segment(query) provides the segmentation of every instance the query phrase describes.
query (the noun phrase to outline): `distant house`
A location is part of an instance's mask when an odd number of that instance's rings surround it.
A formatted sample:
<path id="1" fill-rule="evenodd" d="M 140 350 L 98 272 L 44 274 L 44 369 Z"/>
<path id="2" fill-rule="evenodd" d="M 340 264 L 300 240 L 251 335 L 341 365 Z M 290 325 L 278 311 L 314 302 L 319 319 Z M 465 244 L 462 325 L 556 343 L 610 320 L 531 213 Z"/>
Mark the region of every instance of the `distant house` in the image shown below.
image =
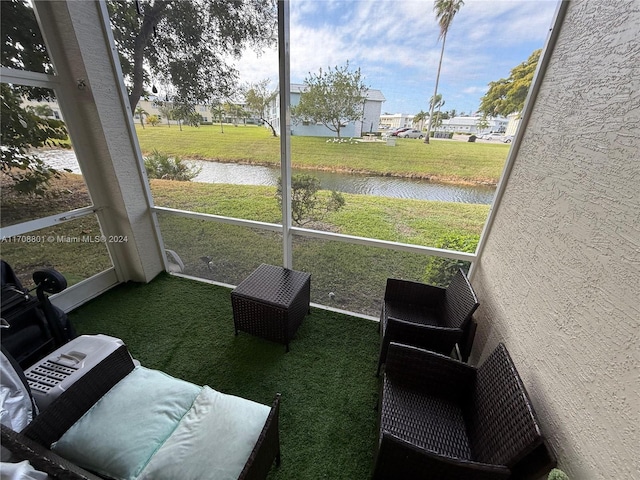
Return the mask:
<path id="1" fill-rule="evenodd" d="M 406 114 L 400 113 L 394 114 L 384 114 L 380 116 L 379 128 L 381 131 L 390 130 L 398 128 L 409 127 L 413 127 L 414 123 L 414 119 L 415 115 Z"/>
<path id="2" fill-rule="evenodd" d="M 435 129 L 435 131 L 439 131 L 460 133 L 479 134 L 493 132 L 505 132 L 508 124 L 510 120 L 503 118 L 486 118 L 487 126 L 483 128 L 479 128 L 479 124 L 483 121 L 483 117 L 479 116 L 461 116 L 442 120 L 442 124 Z"/>
<path id="3" fill-rule="evenodd" d="M 354 122 L 350 122 L 341 129 L 341 137 L 360 137 L 365 133 L 377 131 L 380 120 L 382 104 L 386 99 L 380 90 L 368 89 L 366 93 L 366 99 L 363 106 L 363 119 Z M 337 134 L 320 123 L 314 124 L 310 122 L 297 122 L 292 121 L 292 135 L 301 136 L 311 136 L 332 137 Z M 278 95 L 272 103 L 270 110 L 270 121 L 279 135 L 280 133 L 279 110 L 279 97 Z M 299 104 L 301 95 L 303 93 L 306 86 L 302 84 L 291 84 L 290 103 L 292 107 Z"/>
<path id="4" fill-rule="evenodd" d="M 227 105 L 223 110 L 222 123 L 245 124 L 258 124 L 261 122 L 255 116 L 246 114 L 246 105 L 241 102 L 235 102 Z M 159 117 L 163 123 L 178 124 L 177 120 L 171 119 L 168 123 L 161 110 L 162 106 L 167 102 L 156 96 L 149 96 L 148 99 L 141 98 L 137 106 L 141 108 L 146 112 L 145 117 L 149 115 L 155 115 Z M 203 124 L 216 123 L 220 122 L 219 116 L 212 113 L 212 106 L 205 104 L 196 104 L 193 111 L 201 116 Z M 140 115 L 134 111 L 133 120 L 139 123 Z M 172 105 L 170 101 L 167 105 Z"/>

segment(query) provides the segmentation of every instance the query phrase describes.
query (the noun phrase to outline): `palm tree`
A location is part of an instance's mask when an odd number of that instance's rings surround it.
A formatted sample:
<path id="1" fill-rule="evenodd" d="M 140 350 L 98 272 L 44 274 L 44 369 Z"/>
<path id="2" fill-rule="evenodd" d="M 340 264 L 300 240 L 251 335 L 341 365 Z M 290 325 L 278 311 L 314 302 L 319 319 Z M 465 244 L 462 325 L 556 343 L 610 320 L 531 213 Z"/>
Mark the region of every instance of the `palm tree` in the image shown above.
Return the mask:
<path id="1" fill-rule="evenodd" d="M 420 112 L 415 115 L 413 120 L 414 124 L 418 125 L 417 129 L 422 130 L 424 126 L 424 123 L 428 115 L 427 113 L 422 110 Z"/>
<path id="2" fill-rule="evenodd" d="M 440 126 L 440 117 L 441 107 L 444 106 L 445 102 L 442 97 L 442 94 L 437 94 L 436 96 L 431 98 L 430 101 L 430 108 L 434 109 L 437 108 L 438 112 L 437 116 L 436 117 L 436 121 L 431 125 L 436 127 Z"/>
<path id="3" fill-rule="evenodd" d="M 436 13 L 436 18 L 440 27 L 440 32 L 439 39 L 442 38 L 442 45 L 436 79 L 434 94 L 433 98 L 437 97 L 439 80 L 447 33 L 449 28 L 454 17 L 464 3 L 463 0 L 434 0 L 434 10 Z M 427 133 L 424 142 L 428 144 L 429 142 L 430 134 L 435 102 L 432 102 L 430 109 L 429 122 L 428 121 Z"/>
<path id="4" fill-rule="evenodd" d="M 135 111 L 136 114 L 139 115 L 140 121 L 140 123 L 144 130 L 144 116 L 149 114 L 148 113 L 145 109 L 141 108 L 143 107 L 138 106 Z"/>

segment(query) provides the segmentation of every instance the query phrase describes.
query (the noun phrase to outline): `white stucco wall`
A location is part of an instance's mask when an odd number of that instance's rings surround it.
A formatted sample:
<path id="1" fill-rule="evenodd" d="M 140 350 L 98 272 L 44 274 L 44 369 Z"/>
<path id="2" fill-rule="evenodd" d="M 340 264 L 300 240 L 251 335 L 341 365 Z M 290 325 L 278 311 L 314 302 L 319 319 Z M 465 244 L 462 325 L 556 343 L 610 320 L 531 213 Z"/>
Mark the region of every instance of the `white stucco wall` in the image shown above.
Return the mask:
<path id="1" fill-rule="evenodd" d="M 150 209 L 151 197 L 126 95 L 115 52 L 105 21 L 107 17 L 106 6 L 98 2 L 60 2 L 36 1 L 34 5 L 47 46 L 56 68 L 59 85 L 56 95 L 64 114 L 75 152 L 99 219 L 103 236 L 127 239 L 122 242 L 106 242 L 119 280 L 149 281 L 165 268 L 154 218 Z"/>
<path id="2" fill-rule="evenodd" d="M 480 262 L 472 279 L 481 303 L 477 316 L 479 327 L 471 362 L 482 361 L 499 341 L 504 341 L 513 357 L 563 469 L 575 480 L 640 478 L 639 358 L 640 286 L 640 44 L 640 1 L 634 0 L 611 2 L 600 0 L 572 0 L 569 7 L 501 203 Z"/>

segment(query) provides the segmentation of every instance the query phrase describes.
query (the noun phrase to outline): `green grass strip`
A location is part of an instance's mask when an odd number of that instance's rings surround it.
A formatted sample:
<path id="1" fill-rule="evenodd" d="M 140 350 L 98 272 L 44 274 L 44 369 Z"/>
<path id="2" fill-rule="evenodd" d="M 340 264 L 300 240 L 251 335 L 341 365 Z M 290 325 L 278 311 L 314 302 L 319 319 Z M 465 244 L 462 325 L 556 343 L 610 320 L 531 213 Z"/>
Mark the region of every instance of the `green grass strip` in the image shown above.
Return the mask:
<path id="1" fill-rule="evenodd" d="M 430 179 L 436 181 L 475 184 L 497 184 L 509 149 L 509 144 L 452 141 L 435 139 L 428 145 L 417 139 L 396 139 L 396 146 L 390 147 L 384 142 L 356 142 L 334 143 L 323 137 L 297 136 L 291 136 L 291 161 L 294 168 L 327 170 L 341 172 Z M 265 165 L 280 165 L 280 139 L 272 136 L 267 129 L 255 126 L 225 126 L 222 134 L 219 125 L 206 125 L 198 127 L 183 127 L 181 132 L 177 126 L 161 126 L 141 128 L 136 126 L 141 149 L 146 155 L 155 150 L 168 154 L 188 158 L 215 160 L 223 162 L 242 162 Z"/>

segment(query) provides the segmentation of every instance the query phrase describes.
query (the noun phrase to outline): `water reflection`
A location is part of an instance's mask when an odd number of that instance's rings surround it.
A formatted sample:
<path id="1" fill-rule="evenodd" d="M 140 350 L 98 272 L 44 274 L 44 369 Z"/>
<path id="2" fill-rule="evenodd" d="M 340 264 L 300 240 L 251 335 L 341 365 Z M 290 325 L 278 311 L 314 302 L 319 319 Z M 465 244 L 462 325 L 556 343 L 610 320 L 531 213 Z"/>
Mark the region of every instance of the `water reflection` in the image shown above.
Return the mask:
<path id="1" fill-rule="evenodd" d="M 401 178 L 343 174 L 320 171 L 298 170 L 294 169 L 293 174 L 302 173 L 311 174 L 319 178 L 323 189 L 332 190 L 347 193 L 399 198 L 485 204 L 490 204 L 496 188 L 477 186 L 460 186 L 434 183 L 423 180 Z M 279 168 L 193 160 L 189 162 L 201 168 L 201 173 L 192 181 L 208 183 L 276 186 L 280 172 Z M 70 150 L 48 150 L 37 153 L 49 165 L 58 169 L 68 168 L 74 173 L 81 173 L 74 152 Z"/>

